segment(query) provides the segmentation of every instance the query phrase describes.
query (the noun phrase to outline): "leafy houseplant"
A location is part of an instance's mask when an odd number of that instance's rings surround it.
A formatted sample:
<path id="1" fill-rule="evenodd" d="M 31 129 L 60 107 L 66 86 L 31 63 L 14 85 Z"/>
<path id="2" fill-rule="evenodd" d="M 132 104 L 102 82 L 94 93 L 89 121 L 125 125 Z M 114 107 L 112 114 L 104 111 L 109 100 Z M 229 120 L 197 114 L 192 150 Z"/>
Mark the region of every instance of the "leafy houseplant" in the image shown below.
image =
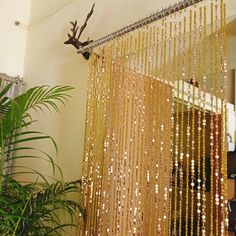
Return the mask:
<path id="1" fill-rule="evenodd" d="M 12 85 L 8 85 L 0 94 L 0 235 L 5 236 L 11 235 L 16 236 L 21 236 L 62 235 L 66 227 L 79 225 L 73 223 L 76 216 L 80 214 L 85 218 L 85 212 L 81 205 L 81 185 L 80 181 L 76 181 L 65 183 L 61 180 L 55 179 L 55 171 L 60 169 L 49 154 L 44 151 L 32 147 L 33 141 L 46 140 L 51 140 L 56 151 L 57 147 L 55 141 L 49 136 L 37 131 L 30 130 L 32 123 L 36 122 L 30 115 L 30 110 L 41 111 L 45 108 L 51 110 L 59 111 L 59 104 L 66 102 L 69 97 L 68 93 L 72 88 L 68 86 L 58 86 L 51 88 L 44 86 L 31 88 L 23 94 L 13 99 L 9 99 L 6 94 Z M 50 179 L 38 171 L 26 166 L 21 166 L 20 164 L 14 165 L 15 161 L 19 164 L 22 159 L 28 159 L 28 158 L 42 161 L 46 161 L 50 163 L 53 171 L 53 175 Z M 37 177 L 32 182 L 27 181 L 23 182 L 14 177 L 25 176 L 25 174 L 31 174 Z M 60 215 L 62 213 L 70 216 L 70 223 L 62 223 Z M 14 161 L 10 173 L 5 171 L 10 167 L 7 165 L 10 161 Z M 78 199 L 72 201 L 71 194 Z"/>

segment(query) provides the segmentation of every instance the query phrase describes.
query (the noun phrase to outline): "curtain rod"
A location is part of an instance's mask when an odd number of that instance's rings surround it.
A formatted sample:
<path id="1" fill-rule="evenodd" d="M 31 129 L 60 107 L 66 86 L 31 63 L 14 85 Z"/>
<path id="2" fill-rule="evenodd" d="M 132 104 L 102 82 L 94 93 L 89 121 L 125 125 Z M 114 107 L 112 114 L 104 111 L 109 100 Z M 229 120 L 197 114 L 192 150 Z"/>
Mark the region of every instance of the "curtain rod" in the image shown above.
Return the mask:
<path id="1" fill-rule="evenodd" d="M 138 21 L 116 31 L 104 37 L 98 39 L 81 48 L 76 52 L 81 53 L 83 53 L 93 48 L 103 44 L 114 39 L 133 31 L 158 20 L 168 16 L 172 14 L 182 10 L 188 7 L 196 4 L 203 1 L 204 0 L 184 0 L 171 6 L 167 8 L 152 14 Z"/>

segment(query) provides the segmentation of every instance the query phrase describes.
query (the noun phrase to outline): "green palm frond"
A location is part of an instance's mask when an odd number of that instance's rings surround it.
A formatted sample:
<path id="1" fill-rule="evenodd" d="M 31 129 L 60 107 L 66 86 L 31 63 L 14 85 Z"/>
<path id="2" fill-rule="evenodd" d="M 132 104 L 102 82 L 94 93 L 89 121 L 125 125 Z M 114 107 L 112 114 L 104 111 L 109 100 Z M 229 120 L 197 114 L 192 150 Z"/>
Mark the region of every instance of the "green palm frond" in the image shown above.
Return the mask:
<path id="1" fill-rule="evenodd" d="M 75 181 L 67 183 L 55 179 L 55 173 L 57 169 L 62 176 L 61 168 L 55 163 L 54 159 L 51 155 L 44 151 L 33 147 L 34 141 L 50 140 L 57 154 L 58 150 L 56 143 L 52 137 L 46 134 L 34 130 L 30 130 L 30 127 L 35 120 L 31 117 L 31 111 L 41 112 L 46 110 L 59 112 L 59 108 L 60 104 L 64 105 L 71 96 L 67 94 L 72 88 L 69 86 L 58 86 L 51 88 L 44 86 L 35 87 L 27 91 L 23 94 L 13 99 L 8 98 L 6 95 L 12 85 L 8 85 L 0 94 L 0 235 L 8 236 L 30 236 L 49 235 L 47 236 L 61 235 L 67 227 L 77 227 L 78 225 L 72 222 L 78 214 L 81 214 L 83 219 L 86 220 L 86 212 L 82 206 L 81 181 Z M 28 159 L 50 162 L 52 169 L 52 176 L 48 176 L 35 169 L 22 165 L 18 161 Z M 17 181 L 13 178 L 20 176 L 25 176 L 26 173 L 34 176 L 36 180 L 32 182 L 25 180 Z M 6 163 L 18 160 L 14 166 L 14 171 L 4 175 L 4 171 L 10 168 Z M 70 223 L 63 223 L 59 214 L 62 212 L 71 218 Z M 71 194 L 76 197 L 76 201 L 70 198 Z"/>
<path id="2" fill-rule="evenodd" d="M 23 235 L 31 235 L 30 232 L 41 232 L 44 230 L 45 235 L 52 235 L 51 232 L 57 233 L 61 232 L 62 229 L 70 226 L 76 227 L 76 225 L 71 223 L 67 224 L 62 224 L 58 212 L 63 212 L 63 214 L 68 214 L 71 218 L 71 220 L 80 212 L 85 220 L 86 214 L 80 203 L 81 201 L 81 186 L 80 181 L 75 181 L 67 183 L 60 181 L 51 184 L 43 182 L 33 183 L 26 185 L 22 185 L 16 181 L 9 177 L 8 180 L 8 185 L 3 185 L 2 194 L 0 194 L 0 232 L 2 236 L 4 231 L 5 232 L 13 233 L 12 230 L 18 223 L 18 228 L 14 231 L 18 233 L 22 231 Z M 78 200 L 76 201 L 69 199 L 67 195 L 76 192 Z"/>
<path id="3" fill-rule="evenodd" d="M 12 86 L 12 84 L 10 84 L 6 86 L 0 93 L 0 114 L 6 114 L 9 108 L 10 100 L 6 95 L 8 91 L 9 91 Z"/>
<path id="4" fill-rule="evenodd" d="M 47 86 L 40 86 L 32 88 L 27 91 L 23 94 L 13 99 L 11 99 L 4 97 L 11 87 L 9 84 L 0 94 L 0 105 L 2 105 L 2 109 L 0 109 L 0 154 L 1 156 L 0 161 L 1 165 L 0 170 L 7 164 L 5 163 L 18 157 L 12 157 L 12 153 L 15 153 L 16 149 L 22 146 L 22 151 L 27 151 L 28 146 L 34 141 L 49 140 L 53 143 L 54 148 L 57 154 L 57 146 L 53 138 L 48 135 L 44 134 L 40 132 L 28 130 L 29 126 L 36 120 L 33 120 L 30 114 L 30 110 L 38 111 L 42 111 L 45 107 L 50 110 L 54 110 L 58 112 L 60 104 L 65 104 L 70 96 L 68 93 L 73 88 L 69 86 L 57 86 L 50 88 Z M 48 155 L 47 158 L 52 164 L 53 169 L 53 173 L 55 173 L 55 167 L 52 156 Z M 2 102 L 7 99 L 6 103 Z M 26 145 L 26 149 L 23 148 Z M 1 186 L 1 179 L 0 184 Z"/>
<path id="5" fill-rule="evenodd" d="M 3 137 L 0 137 L 0 141 L 5 139 L 15 133 L 19 131 L 25 123 L 31 124 L 31 117 L 29 113 L 31 111 L 29 110 L 42 111 L 45 107 L 49 110 L 55 110 L 59 112 L 59 103 L 65 104 L 69 97 L 71 96 L 66 93 L 73 88 L 69 86 L 58 86 L 51 88 L 44 86 L 39 87 L 35 87 L 30 89 L 23 94 L 13 99 L 8 102 L 8 109 L 5 115 L 2 117 L 1 122 L 2 124 L 0 128 L 0 135 Z"/>

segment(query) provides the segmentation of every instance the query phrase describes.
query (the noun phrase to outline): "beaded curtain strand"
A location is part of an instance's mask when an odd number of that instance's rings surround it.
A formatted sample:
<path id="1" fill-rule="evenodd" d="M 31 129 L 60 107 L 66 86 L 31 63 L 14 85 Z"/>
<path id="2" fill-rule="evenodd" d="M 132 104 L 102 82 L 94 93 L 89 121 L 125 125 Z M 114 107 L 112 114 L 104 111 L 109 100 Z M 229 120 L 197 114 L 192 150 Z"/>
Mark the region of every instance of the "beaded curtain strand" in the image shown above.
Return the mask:
<path id="1" fill-rule="evenodd" d="M 227 142 L 226 138 L 227 128 L 226 124 L 227 118 L 225 93 L 227 80 L 226 9 L 224 0 L 206 0 L 127 34 L 97 47 L 91 55 L 90 62 L 86 122 L 82 185 L 87 218 L 79 235 L 84 236 L 183 236 L 226 236 L 228 227 L 227 190 L 226 182 L 227 176 Z"/>

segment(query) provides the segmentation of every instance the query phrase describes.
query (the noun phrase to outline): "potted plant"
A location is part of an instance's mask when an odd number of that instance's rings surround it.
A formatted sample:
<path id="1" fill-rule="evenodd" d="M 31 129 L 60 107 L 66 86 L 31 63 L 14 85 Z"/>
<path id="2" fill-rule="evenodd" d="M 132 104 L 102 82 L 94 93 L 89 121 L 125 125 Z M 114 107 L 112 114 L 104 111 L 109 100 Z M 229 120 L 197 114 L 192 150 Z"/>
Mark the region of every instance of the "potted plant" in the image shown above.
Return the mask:
<path id="1" fill-rule="evenodd" d="M 30 111 L 33 110 L 40 112 L 45 109 L 59 111 L 59 103 L 65 104 L 69 97 L 68 93 L 72 88 L 68 86 L 58 86 L 50 88 L 46 86 L 42 86 L 31 88 L 23 94 L 10 100 L 6 95 L 11 85 L 9 85 L 0 92 L 0 191 L 0 235 L 5 236 L 11 235 L 15 236 L 25 235 L 23 236 L 58 235 L 63 235 L 63 231 L 68 227 L 78 227 L 78 223 L 73 223 L 79 213 L 85 220 L 85 212 L 82 206 L 81 182 L 78 180 L 66 183 L 61 179 L 55 179 L 55 172 L 60 169 L 55 162 L 52 156 L 51 156 L 43 150 L 39 150 L 32 147 L 32 142 L 46 139 L 51 140 L 56 150 L 58 149 L 55 142 L 50 136 L 31 129 L 31 125 L 36 122 L 31 116 Z M 50 162 L 53 172 L 51 178 L 46 177 L 38 171 L 26 166 L 16 165 L 15 163 L 28 158 Z M 30 174 L 35 176 L 34 181 L 24 181 L 17 180 L 20 175 Z M 65 214 L 70 216 L 69 222 L 62 222 L 60 215 Z M 71 198 L 71 193 L 76 195 L 76 201 Z M 13 166 L 9 167 L 8 163 L 13 161 Z M 10 168 L 14 170 L 10 172 L 6 171 Z"/>

